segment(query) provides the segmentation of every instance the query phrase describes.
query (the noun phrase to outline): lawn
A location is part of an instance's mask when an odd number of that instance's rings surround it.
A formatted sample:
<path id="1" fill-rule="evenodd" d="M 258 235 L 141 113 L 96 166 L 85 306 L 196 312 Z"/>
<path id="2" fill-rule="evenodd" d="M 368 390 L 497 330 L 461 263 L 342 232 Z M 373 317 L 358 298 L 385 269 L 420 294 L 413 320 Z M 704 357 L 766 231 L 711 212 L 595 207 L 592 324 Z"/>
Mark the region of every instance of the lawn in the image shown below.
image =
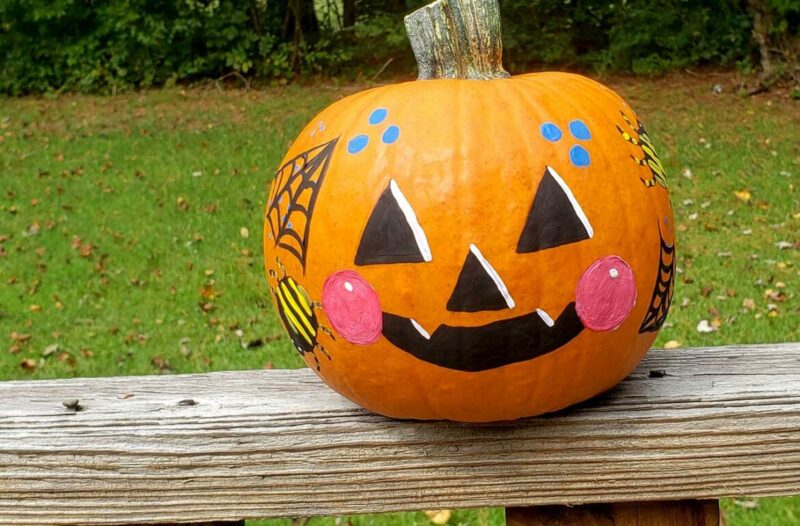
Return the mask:
<path id="1" fill-rule="evenodd" d="M 283 87 L 246 92 L 178 88 L 108 97 L 67 96 L 0 100 L 0 379 L 175 373 L 304 365 L 284 334 L 272 309 L 261 259 L 261 232 L 266 186 L 291 140 L 316 111 L 361 86 Z M 731 75 L 710 74 L 703 78 L 685 74 L 661 79 L 622 78 L 604 79 L 637 109 L 660 150 L 669 174 L 679 238 L 679 272 L 673 308 L 656 346 L 676 347 L 800 340 L 800 103 L 774 93 L 743 99 L 731 92 Z M 800 497 L 725 503 L 728 525 L 786 525 L 800 522 Z M 489 510 L 455 513 L 449 524 L 498 524 L 503 513 Z M 409 513 L 380 519 L 352 518 L 352 524 L 427 524 L 426 515 Z M 320 523 L 347 524 L 345 520 L 319 519 Z M 725 89 L 717 95 L 710 88 L 719 82 Z"/>

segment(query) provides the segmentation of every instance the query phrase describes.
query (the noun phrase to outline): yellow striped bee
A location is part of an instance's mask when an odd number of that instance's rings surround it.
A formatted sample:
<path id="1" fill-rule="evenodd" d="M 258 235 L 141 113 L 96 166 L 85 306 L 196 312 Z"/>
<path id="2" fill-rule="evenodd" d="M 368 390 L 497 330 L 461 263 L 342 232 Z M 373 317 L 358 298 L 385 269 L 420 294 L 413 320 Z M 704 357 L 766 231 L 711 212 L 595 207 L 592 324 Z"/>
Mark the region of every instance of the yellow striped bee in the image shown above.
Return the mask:
<path id="1" fill-rule="evenodd" d="M 626 141 L 640 148 L 642 155 L 641 159 L 631 155 L 632 159 L 639 165 L 649 167 L 652 177 L 647 179 L 643 178 L 641 180 L 648 188 L 653 186 L 657 183 L 663 187 L 668 189 L 668 185 L 665 172 L 661 161 L 650 138 L 641 122 L 637 118 L 636 125 L 633 124 L 624 112 L 620 112 L 631 132 L 623 130 L 620 126 L 616 126 L 622 137 Z"/>
<path id="2" fill-rule="evenodd" d="M 335 339 L 329 328 L 320 325 L 314 310 L 321 307 L 320 303 L 311 300 L 306 290 L 291 277 L 287 275 L 282 263 L 277 262 L 283 276 L 279 276 L 273 269 L 269 271 L 270 276 L 276 280 L 276 284 L 273 290 L 279 315 L 295 347 L 303 358 L 308 353 L 312 354 L 316 365 L 316 369 L 320 371 L 320 363 L 316 352 L 317 348 L 330 360 L 330 355 L 317 339 L 318 333 L 322 332 Z"/>

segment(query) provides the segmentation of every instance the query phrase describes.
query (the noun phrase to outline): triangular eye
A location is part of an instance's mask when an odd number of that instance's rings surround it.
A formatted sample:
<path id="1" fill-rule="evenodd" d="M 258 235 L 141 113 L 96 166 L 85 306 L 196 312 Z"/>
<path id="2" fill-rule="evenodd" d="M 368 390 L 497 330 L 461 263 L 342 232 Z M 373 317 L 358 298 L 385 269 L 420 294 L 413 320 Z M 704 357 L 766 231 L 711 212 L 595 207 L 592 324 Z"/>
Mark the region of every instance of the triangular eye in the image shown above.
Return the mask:
<path id="1" fill-rule="evenodd" d="M 376 204 L 367 223 L 358 248 L 355 260 L 356 265 L 400 263 L 415 263 L 432 261 L 431 253 L 426 236 L 417 219 L 415 212 L 395 181 L 392 179 Z"/>
<path id="2" fill-rule="evenodd" d="M 554 169 L 548 166 L 540 183 L 533 203 L 527 217 L 524 228 L 516 249 L 516 253 L 527 253 L 585 240 L 593 237 L 593 229 L 582 209 L 564 180 L 556 173 Z"/>

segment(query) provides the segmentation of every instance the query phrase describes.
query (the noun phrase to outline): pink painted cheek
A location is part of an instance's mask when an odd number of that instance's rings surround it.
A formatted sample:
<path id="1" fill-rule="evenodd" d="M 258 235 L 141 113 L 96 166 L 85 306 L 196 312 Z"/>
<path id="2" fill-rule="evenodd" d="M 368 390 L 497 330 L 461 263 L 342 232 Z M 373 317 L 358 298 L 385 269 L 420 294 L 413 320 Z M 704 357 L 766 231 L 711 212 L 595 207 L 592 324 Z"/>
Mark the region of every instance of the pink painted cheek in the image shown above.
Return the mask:
<path id="1" fill-rule="evenodd" d="M 586 328 L 596 331 L 609 331 L 617 329 L 627 318 L 635 304 L 637 295 L 636 285 L 632 269 L 623 259 L 617 256 L 606 256 L 595 261 L 584 273 L 579 281 L 576 292 L 576 310 L 578 315 Z"/>
<path id="2" fill-rule="evenodd" d="M 337 272 L 328 277 L 323 287 L 322 306 L 335 331 L 350 343 L 361 345 L 371 344 L 379 339 L 382 329 L 382 312 L 377 294 L 374 288 L 356 272 L 348 270 Z"/>

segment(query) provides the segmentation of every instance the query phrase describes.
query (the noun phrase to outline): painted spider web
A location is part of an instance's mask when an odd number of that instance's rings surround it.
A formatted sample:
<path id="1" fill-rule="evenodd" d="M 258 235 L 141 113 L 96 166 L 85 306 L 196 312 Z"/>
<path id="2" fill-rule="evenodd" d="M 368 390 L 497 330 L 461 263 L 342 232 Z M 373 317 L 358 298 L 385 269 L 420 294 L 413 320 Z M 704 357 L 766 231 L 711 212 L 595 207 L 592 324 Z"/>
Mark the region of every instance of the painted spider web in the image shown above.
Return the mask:
<path id="1" fill-rule="evenodd" d="M 660 235 L 660 251 L 659 266 L 656 281 L 648 310 L 640 328 L 638 333 L 651 332 L 655 332 L 659 330 L 665 322 L 672 299 L 674 288 L 673 286 L 675 274 L 675 249 L 674 245 L 669 245 Z"/>
<path id="2" fill-rule="evenodd" d="M 266 218 L 270 226 L 271 233 L 270 237 L 276 245 L 286 250 L 297 258 L 305 271 L 308 241 L 310 229 L 310 222 L 318 195 L 328 169 L 331 157 L 338 140 L 336 138 L 328 142 L 314 147 L 300 154 L 283 165 L 277 172 L 269 197 Z"/>

